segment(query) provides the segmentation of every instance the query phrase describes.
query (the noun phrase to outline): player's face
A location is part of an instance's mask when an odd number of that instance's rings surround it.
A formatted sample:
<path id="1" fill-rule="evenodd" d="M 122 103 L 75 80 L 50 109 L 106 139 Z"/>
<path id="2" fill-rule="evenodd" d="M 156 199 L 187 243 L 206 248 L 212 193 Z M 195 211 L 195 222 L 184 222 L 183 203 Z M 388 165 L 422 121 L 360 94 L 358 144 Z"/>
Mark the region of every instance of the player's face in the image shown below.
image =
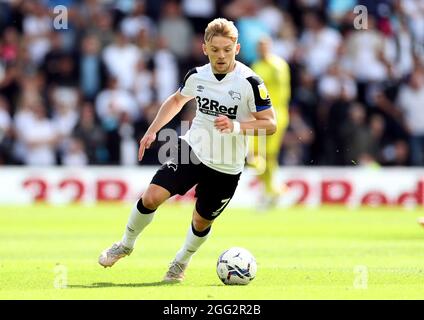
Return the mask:
<path id="1" fill-rule="evenodd" d="M 229 38 L 221 36 L 214 36 L 212 39 L 204 44 L 203 47 L 204 54 L 208 56 L 214 73 L 224 74 L 232 71 L 234 67 L 235 61 L 235 57 L 239 52 L 240 48 L 240 44 L 236 44 Z"/>

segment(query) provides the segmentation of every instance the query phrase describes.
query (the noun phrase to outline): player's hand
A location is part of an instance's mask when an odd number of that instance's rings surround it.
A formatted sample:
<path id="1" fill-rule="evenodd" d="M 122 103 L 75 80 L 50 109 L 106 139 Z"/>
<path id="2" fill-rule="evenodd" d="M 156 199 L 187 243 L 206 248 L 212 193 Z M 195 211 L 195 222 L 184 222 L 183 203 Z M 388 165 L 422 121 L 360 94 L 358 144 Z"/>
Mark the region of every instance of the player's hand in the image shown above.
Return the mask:
<path id="1" fill-rule="evenodd" d="M 138 155 L 138 160 L 141 161 L 144 155 L 145 149 L 149 149 L 151 145 L 156 139 L 156 134 L 154 133 L 146 133 L 140 141 L 140 143 Z"/>
<path id="2" fill-rule="evenodd" d="M 218 117 L 217 117 L 214 122 L 215 128 L 222 133 L 231 133 L 233 130 L 234 126 L 232 120 L 227 117 L 227 116 L 222 115 Z"/>

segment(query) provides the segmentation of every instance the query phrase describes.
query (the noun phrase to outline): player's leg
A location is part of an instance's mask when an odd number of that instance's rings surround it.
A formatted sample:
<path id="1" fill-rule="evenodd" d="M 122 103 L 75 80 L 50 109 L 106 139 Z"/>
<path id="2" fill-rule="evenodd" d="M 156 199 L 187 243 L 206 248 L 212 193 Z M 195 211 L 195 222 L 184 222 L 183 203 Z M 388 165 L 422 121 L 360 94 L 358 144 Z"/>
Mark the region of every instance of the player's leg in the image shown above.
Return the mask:
<path id="1" fill-rule="evenodd" d="M 208 238 L 211 232 L 211 226 L 214 220 L 221 214 L 228 204 L 233 196 L 237 187 L 240 176 L 240 174 L 234 175 L 224 174 L 203 166 L 203 173 L 196 188 L 196 195 L 197 197 L 196 206 L 193 212 L 192 222 L 186 235 L 185 241 L 183 245 L 177 253 L 175 258 L 171 264 L 169 269 L 164 278 L 164 281 L 176 281 L 181 282 L 184 278 L 184 272 L 192 257 L 200 247 Z"/>
<path id="2" fill-rule="evenodd" d="M 111 247 L 103 251 L 99 258 L 99 263 L 105 267 L 111 266 L 118 260 L 128 255 L 132 252 L 137 237 L 152 220 L 154 216 L 154 212 L 162 203 L 175 194 L 184 194 L 195 185 L 197 177 L 195 170 L 191 170 L 187 164 L 179 164 L 178 161 L 168 161 L 157 171 L 150 184 L 140 199 L 132 209 L 124 234 L 122 241 L 116 243 Z M 181 140 L 177 147 L 181 151 Z"/>
<path id="3" fill-rule="evenodd" d="M 184 272 L 188 265 L 191 259 L 194 254 L 207 239 L 210 235 L 211 225 L 213 222 L 213 220 L 209 220 L 204 218 L 200 216 L 198 212 L 194 208 L 193 213 L 192 222 L 186 235 L 185 241 L 183 245 L 176 255 L 174 260 L 172 261 L 168 270 L 163 280 L 169 282 L 175 281 L 178 282 L 184 280 Z"/>
<path id="4" fill-rule="evenodd" d="M 121 241 L 113 244 L 111 247 L 103 251 L 99 258 L 99 264 L 105 267 L 110 267 L 120 259 L 131 254 L 133 250 L 136 240 L 140 233 L 150 224 L 153 219 L 154 213 L 159 206 L 171 196 L 171 193 L 163 187 L 151 183 L 140 199 L 135 204 L 132 209 Z"/>
<path id="5" fill-rule="evenodd" d="M 150 184 L 147 189 L 140 198 L 132 209 L 124 234 L 122 241 L 121 241 L 124 246 L 128 248 L 133 248 L 135 243 L 138 236 L 143 230 L 153 219 L 154 213 L 159 206 L 169 198 L 171 194 L 168 190 L 161 186 L 153 184 Z"/>
<path id="6" fill-rule="evenodd" d="M 184 264 L 188 264 L 192 256 L 198 249 L 206 240 L 210 234 L 211 226 L 214 220 L 210 220 L 203 218 L 194 208 L 193 212 L 191 225 L 187 233 L 185 242 L 182 248 L 177 252 L 176 256 L 176 260 Z"/>

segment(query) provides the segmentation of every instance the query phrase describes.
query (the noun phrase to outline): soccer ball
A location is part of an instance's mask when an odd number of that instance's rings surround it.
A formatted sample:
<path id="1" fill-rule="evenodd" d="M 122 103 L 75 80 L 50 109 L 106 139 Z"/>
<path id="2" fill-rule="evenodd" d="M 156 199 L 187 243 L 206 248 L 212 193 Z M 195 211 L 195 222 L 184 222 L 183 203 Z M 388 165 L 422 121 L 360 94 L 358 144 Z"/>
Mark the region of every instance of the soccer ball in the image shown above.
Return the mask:
<path id="1" fill-rule="evenodd" d="M 247 250 L 243 248 L 237 247 L 233 247 L 223 252 L 219 257 L 217 263 L 217 273 L 222 282 L 227 285 L 246 285 L 252 281 L 256 277 L 257 266 L 256 261 L 253 255 Z"/>

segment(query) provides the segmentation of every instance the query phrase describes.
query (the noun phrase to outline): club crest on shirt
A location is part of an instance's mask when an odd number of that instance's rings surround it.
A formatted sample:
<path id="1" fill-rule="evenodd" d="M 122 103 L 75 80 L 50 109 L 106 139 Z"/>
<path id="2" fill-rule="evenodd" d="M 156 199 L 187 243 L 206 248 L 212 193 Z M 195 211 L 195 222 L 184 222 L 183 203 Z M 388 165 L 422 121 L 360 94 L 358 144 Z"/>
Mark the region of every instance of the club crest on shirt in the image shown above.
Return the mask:
<path id="1" fill-rule="evenodd" d="M 268 91 L 264 83 L 258 85 L 259 94 L 261 98 L 261 99 L 266 100 L 264 99 L 268 98 Z"/>
<path id="2" fill-rule="evenodd" d="M 236 99 L 241 100 L 241 94 L 232 90 L 231 89 L 228 93 L 234 101 Z"/>

